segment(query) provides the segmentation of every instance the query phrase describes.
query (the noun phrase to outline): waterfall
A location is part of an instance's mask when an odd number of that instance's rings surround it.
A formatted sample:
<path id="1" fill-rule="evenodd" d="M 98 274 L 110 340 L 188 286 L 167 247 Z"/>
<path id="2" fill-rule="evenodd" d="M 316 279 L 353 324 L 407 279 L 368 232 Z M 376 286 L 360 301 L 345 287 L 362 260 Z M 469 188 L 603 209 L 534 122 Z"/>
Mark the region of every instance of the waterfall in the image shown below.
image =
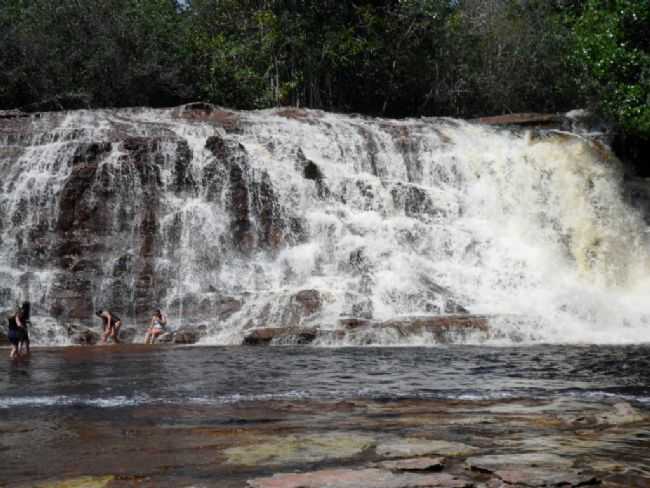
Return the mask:
<path id="1" fill-rule="evenodd" d="M 208 329 L 202 343 L 239 344 L 249 330 L 261 327 L 311 327 L 336 332 L 348 318 L 379 321 L 467 313 L 489 316 L 491 334 L 479 340 L 497 344 L 517 342 L 622 343 L 650 341 L 650 300 L 648 228 L 638 211 L 630 207 L 622 196 L 623 168 L 605 145 L 579 135 L 555 131 L 499 129 L 447 118 L 392 120 L 292 109 L 234 112 L 200 103 L 171 109 L 128 109 L 46 113 L 0 120 L 0 311 L 24 299 L 33 302 L 35 342 L 45 344 L 67 343 L 66 328 L 75 323 L 92 324 L 94 309 L 110 308 L 141 333 L 153 310 L 163 308 L 173 326 L 203 324 Z M 378 332 L 369 342 L 426 344 L 435 340 L 426 334 L 404 339 Z M 320 344 L 341 343 L 322 337 Z"/>

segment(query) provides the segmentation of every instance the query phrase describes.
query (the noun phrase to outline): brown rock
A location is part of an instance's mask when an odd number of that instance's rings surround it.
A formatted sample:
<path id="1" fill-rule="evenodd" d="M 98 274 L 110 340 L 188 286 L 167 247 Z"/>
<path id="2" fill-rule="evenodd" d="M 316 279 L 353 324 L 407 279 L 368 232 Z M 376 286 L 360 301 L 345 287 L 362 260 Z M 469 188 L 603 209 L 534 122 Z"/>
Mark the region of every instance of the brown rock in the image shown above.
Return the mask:
<path id="1" fill-rule="evenodd" d="M 100 341 L 101 337 L 101 332 L 88 328 L 84 327 L 72 326 L 68 326 L 68 332 L 70 341 L 74 344 L 85 345 L 92 345 L 96 344 Z"/>
<path id="2" fill-rule="evenodd" d="M 240 116 L 234 112 L 222 109 L 206 102 L 196 102 L 194 103 L 186 104 L 175 111 L 175 116 L 183 119 L 210 122 L 217 124 L 229 131 L 234 131 L 239 129 L 240 123 Z"/>
<path id="3" fill-rule="evenodd" d="M 570 470 L 566 472 L 556 470 L 552 467 L 527 467 L 515 467 L 497 470 L 494 474 L 505 483 L 513 485 L 520 485 L 528 487 L 563 486 L 573 487 L 596 484 L 598 481 L 593 475 L 583 474 Z"/>
<path id="4" fill-rule="evenodd" d="M 377 466 L 378 467 L 392 471 L 438 471 L 443 469 L 446 460 L 442 457 L 422 457 L 420 458 L 404 459 L 393 461 L 386 461 L 378 463 Z"/>
<path id="5" fill-rule="evenodd" d="M 347 318 L 342 318 L 338 320 L 339 326 L 346 329 L 350 329 L 350 330 L 364 327 L 368 327 L 372 325 L 374 321 L 367 319 L 355 317 L 345 317 Z"/>
<path id="6" fill-rule="evenodd" d="M 303 120 L 311 118 L 320 118 L 319 114 L 315 112 L 311 112 L 306 110 L 292 107 L 276 111 L 276 115 L 286 118 L 296 120 Z"/>
<path id="7" fill-rule="evenodd" d="M 294 474 L 277 474 L 271 477 L 252 480 L 248 481 L 249 487 L 254 488 L 433 488 L 437 487 L 454 488 L 463 488 L 472 486 L 471 482 L 445 473 L 427 474 L 417 474 L 411 473 L 395 474 L 388 471 L 370 468 L 358 470 L 348 469 L 329 469 L 313 472 Z"/>
<path id="8" fill-rule="evenodd" d="M 322 306 L 322 302 L 320 292 L 316 290 L 302 290 L 296 294 L 292 297 L 294 302 L 300 305 L 305 316 L 308 316 L 320 310 Z"/>
<path id="9" fill-rule="evenodd" d="M 540 126 L 557 125 L 563 122 L 562 116 L 555 114 L 525 113 L 521 113 L 517 114 L 509 114 L 475 119 L 476 122 L 488 125 L 501 125 Z"/>
<path id="10" fill-rule="evenodd" d="M 167 344 L 173 343 L 174 341 L 174 333 L 170 332 L 166 332 L 162 334 L 156 339 L 156 343 Z"/>
<path id="11" fill-rule="evenodd" d="M 31 115 L 29 114 L 17 109 L 12 109 L 14 110 L 0 110 L 0 119 L 6 119 L 23 118 L 28 117 Z"/>
<path id="12" fill-rule="evenodd" d="M 464 338 L 469 335 L 477 333 L 486 334 L 489 330 L 488 317 L 479 315 L 461 314 L 463 315 L 444 315 L 424 317 L 416 317 L 394 320 L 390 320 L 377 324 L 376 327 L 396 329 L 400 335 L 405 337 L 425 333 L 431 333 L 438 342 L 442 343 L 449 342 L 456 338 Z"/>
<path id="13" fill-rule="evenodd" d="M 199 339 L 205 335 L 207 331 L 205 325 L 201 325 L 197 327 L 185 326 L 177 330 L 174 334 L 174 338 L 173 342 L 176 344 L 193 344 L 199 341 Z"/>
<path id="14" fill-rule="evenodd" d="M 219 320 L 224 320 L 226 319 L 235 313 L 241 310 L 243 303 L 241 300 L 231 297 L 226 296 L 220 298 L 217 304 L 218 310 L 218 316 Z"/>
<path id="15" fill-rule="evenodd" d="M 313 328 L 304 328 L 286 327 L 275 328 L 269 327 L 267 328 L 258 328 L 246 335 L 243 341 L 243 345 L 268 345 L 273 341 L 281 341 L 293 344 L 309 344 L 317 337 L 317 330 Z"/>

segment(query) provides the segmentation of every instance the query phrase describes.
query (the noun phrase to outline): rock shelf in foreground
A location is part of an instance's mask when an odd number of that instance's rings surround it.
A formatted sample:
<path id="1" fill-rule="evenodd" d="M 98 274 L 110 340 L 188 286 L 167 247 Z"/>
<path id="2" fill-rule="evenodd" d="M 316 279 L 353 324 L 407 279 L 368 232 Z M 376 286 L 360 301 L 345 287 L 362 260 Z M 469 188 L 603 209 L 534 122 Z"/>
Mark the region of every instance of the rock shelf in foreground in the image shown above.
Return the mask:
<path id="1" fill-rule="evenodd" d="M 588 402 L 567 398 L 563 400 L 457 401 L 413 400 L 383 402 L 360 400 L 321 402 L 270 401 L 180 408 L 176 405 L 144 405 L 125 408 L 120 430 L 90 409 L 81 409 L 73 415 L 40 417 L 18 411 L 0 420 L 2 439 L 13 443 L 12 453 L 22 462 L 3 465 L 1 485 L 19 488 L 126 488 L 135 486 L 163 488 L 543 488 L 553 487 L 644 488 L 650 486 L 647 437 L 650 432 L 650 412 L 628 403 Z"/>

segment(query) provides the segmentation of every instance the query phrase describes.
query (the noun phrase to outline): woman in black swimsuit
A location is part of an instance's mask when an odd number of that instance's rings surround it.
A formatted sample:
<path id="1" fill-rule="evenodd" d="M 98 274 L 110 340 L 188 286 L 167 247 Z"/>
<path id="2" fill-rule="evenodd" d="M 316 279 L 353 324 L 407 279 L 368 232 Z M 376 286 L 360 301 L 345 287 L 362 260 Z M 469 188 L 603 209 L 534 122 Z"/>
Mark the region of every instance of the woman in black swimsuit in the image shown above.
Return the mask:
<path id="1" fill-rule="evenodd" d="M 28 342 L 28 338 L 24 321 L 24 317 L 22 309 L 19 308 L 14 314 L 8 317 L 8 339 L 11 345 L 10 358 L 13 359 L 17 358 L 21 352 L 20 346 L 26 339 Z M 29 352 L 29 346 L 27 346 L 27 352 Z"/>
<path id="2" fill-rule="evenodd" d="M 102 338 L 102 342 L 106 344 L 108 337 L 112 337 L 115 343 L 120 343 L 118 336 L 119 332 L 122 322 L 120 318 L 111 312 L 106 310 L 97 310 L 96 315 L 102 319 L 103 323 L 104 333 Z"/>

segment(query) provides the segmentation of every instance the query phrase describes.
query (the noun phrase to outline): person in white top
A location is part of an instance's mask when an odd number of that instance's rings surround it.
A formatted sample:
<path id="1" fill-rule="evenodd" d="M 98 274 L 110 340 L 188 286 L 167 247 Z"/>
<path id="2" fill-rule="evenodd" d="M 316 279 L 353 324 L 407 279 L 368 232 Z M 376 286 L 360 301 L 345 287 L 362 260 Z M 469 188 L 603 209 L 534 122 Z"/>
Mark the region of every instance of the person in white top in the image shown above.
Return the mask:
<path id="1" fill-rule="evenodd" d="M 165 328 L 167 323 L 166 317 L 162 314 L 161 310 L 157 310 L 154 314 L 151 320 L 151 324 L 146 333 L 145 338 L 145 344 L 153 344 L 158 336 L 165 332 Z"/>

